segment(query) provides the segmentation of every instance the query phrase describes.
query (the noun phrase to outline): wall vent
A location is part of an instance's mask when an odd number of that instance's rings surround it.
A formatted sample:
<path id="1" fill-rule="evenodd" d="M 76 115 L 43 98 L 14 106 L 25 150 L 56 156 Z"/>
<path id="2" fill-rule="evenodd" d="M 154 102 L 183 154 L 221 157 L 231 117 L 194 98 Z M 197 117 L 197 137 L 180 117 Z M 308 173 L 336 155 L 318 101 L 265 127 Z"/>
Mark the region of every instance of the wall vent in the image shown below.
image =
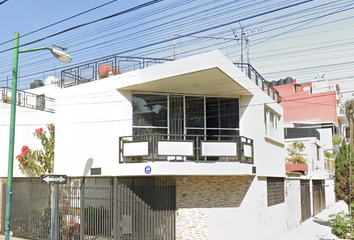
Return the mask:
<path id="1" fill-rule="evenodd" d="M 101 175 L 101 168 L 91 168 L 91 175 Z"/>

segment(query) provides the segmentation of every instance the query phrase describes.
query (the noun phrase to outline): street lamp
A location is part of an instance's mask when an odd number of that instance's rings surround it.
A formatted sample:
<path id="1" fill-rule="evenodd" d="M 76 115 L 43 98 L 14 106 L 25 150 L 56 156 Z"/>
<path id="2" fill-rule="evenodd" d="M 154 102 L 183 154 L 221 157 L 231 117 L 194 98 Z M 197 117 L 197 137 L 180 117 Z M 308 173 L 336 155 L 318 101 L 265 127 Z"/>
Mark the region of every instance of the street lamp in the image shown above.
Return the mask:
<path id="1" fill-rule="evenodd" d="M 59 50 L 47 47 L 37 48 L 19 51 L 19 33 L 15 33 L 14 42 L 13 68 L 12 77 L 11 111 L 10 116 L 10 126 L 9 143 L 8 166 L 7 189 L 6 208 L 5 231 L 5 240 L 10 240 L 10 231 L 12 199 L 12 193 L 13 171 L 14 145 L 15 133 L 16 108 L 17 96 L 17 84 L 18 62 L 18 57 L 19 53 L 31 52 L 35 51 L 46 50 L 50 50 L 53 55 L 58 59 L 63 62 L 71 62 L 72 59 L 70 55 Z"/>

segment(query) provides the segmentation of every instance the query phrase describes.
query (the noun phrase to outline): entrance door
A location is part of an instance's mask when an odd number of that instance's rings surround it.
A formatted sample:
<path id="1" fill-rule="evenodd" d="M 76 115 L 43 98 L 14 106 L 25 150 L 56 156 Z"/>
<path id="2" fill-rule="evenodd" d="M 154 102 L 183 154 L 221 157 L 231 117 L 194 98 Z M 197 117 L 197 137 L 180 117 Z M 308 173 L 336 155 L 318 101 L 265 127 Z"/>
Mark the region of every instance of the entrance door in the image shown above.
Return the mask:
<path id="1" fill-rule="evenodd" d="M 313 200 L 314 212 L 314 216 L 321 212 L 324 208 L 325 209 L 326 204 L 325 201 L 325 181 L 323 180 L 313 180 Z"/>
<path id="2" fill-rule="evenodd" d="M 311 216 L 310 196 L 310 190 L 309 181 L 307 180 L 301 180 L 300 184 L 301 186 L 301 220 L 302 222 L 310 218 Z"/>
<path id="3" fill-rule="evenodd" d="M 119 239 L 122 240 L 154 239 L 163 240 L 175 240 L 175 183 L 173 179 L 149 178 L 120 178 L 118 181 L 118 209 Z"/>

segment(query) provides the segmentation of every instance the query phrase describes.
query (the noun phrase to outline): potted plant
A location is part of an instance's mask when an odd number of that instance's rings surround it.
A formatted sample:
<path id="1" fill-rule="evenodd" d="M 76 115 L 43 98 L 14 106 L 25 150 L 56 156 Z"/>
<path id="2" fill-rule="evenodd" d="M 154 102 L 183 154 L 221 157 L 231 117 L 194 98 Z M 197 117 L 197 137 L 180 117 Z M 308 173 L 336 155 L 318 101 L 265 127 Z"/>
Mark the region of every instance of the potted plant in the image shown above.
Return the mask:
<path id="1" fill-rule="evenodd" d="M 297 141 L 294 141 L 289 148 L 287 148 L 288 153 L 289 157 L 286 158 L 286 170 L 289 172 L 300 172 L 304 173 L 308 171 L 307 159 L 305 158 L 303 153 L 305 148 L 305 144 L 301 142 Z"/>

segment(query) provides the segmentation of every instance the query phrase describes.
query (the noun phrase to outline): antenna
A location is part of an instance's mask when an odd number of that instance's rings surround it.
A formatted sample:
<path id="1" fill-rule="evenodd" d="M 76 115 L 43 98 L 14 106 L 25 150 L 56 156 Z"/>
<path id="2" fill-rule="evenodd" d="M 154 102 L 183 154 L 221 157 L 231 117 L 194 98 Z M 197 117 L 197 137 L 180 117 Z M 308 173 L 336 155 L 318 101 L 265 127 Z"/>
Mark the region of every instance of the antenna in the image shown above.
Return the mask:
<path id="1" fill-rule="evenodd" d="M 243 66 L 243 43 L 244 33 L 244 29 L 242 25 L 241 26 L 241 22 L 239 22 L 240 27 L 241 31 L 241 66 Z"/>
<path id="2" fill-rule="evenodd" d="M 249 30 L 245 31 L 245 29 L 242 25 L 240 21 L 239 23 L 241 31 L 241 38 L 240 36 L 241 44 L 241 65 L 243 65 L 243 40 L 247 41 L 246 42 L 247 52 L 247 64 L 250 64 L 250 43 L 249 36 L 248 38 L 249 33 L 253 33 L 257 32 L 262 31 L 262 28 Z M 237 30 L 233 29 L 232 30 L 236 39 L 237 35 L 236 37 L 236 31 Z"/>

